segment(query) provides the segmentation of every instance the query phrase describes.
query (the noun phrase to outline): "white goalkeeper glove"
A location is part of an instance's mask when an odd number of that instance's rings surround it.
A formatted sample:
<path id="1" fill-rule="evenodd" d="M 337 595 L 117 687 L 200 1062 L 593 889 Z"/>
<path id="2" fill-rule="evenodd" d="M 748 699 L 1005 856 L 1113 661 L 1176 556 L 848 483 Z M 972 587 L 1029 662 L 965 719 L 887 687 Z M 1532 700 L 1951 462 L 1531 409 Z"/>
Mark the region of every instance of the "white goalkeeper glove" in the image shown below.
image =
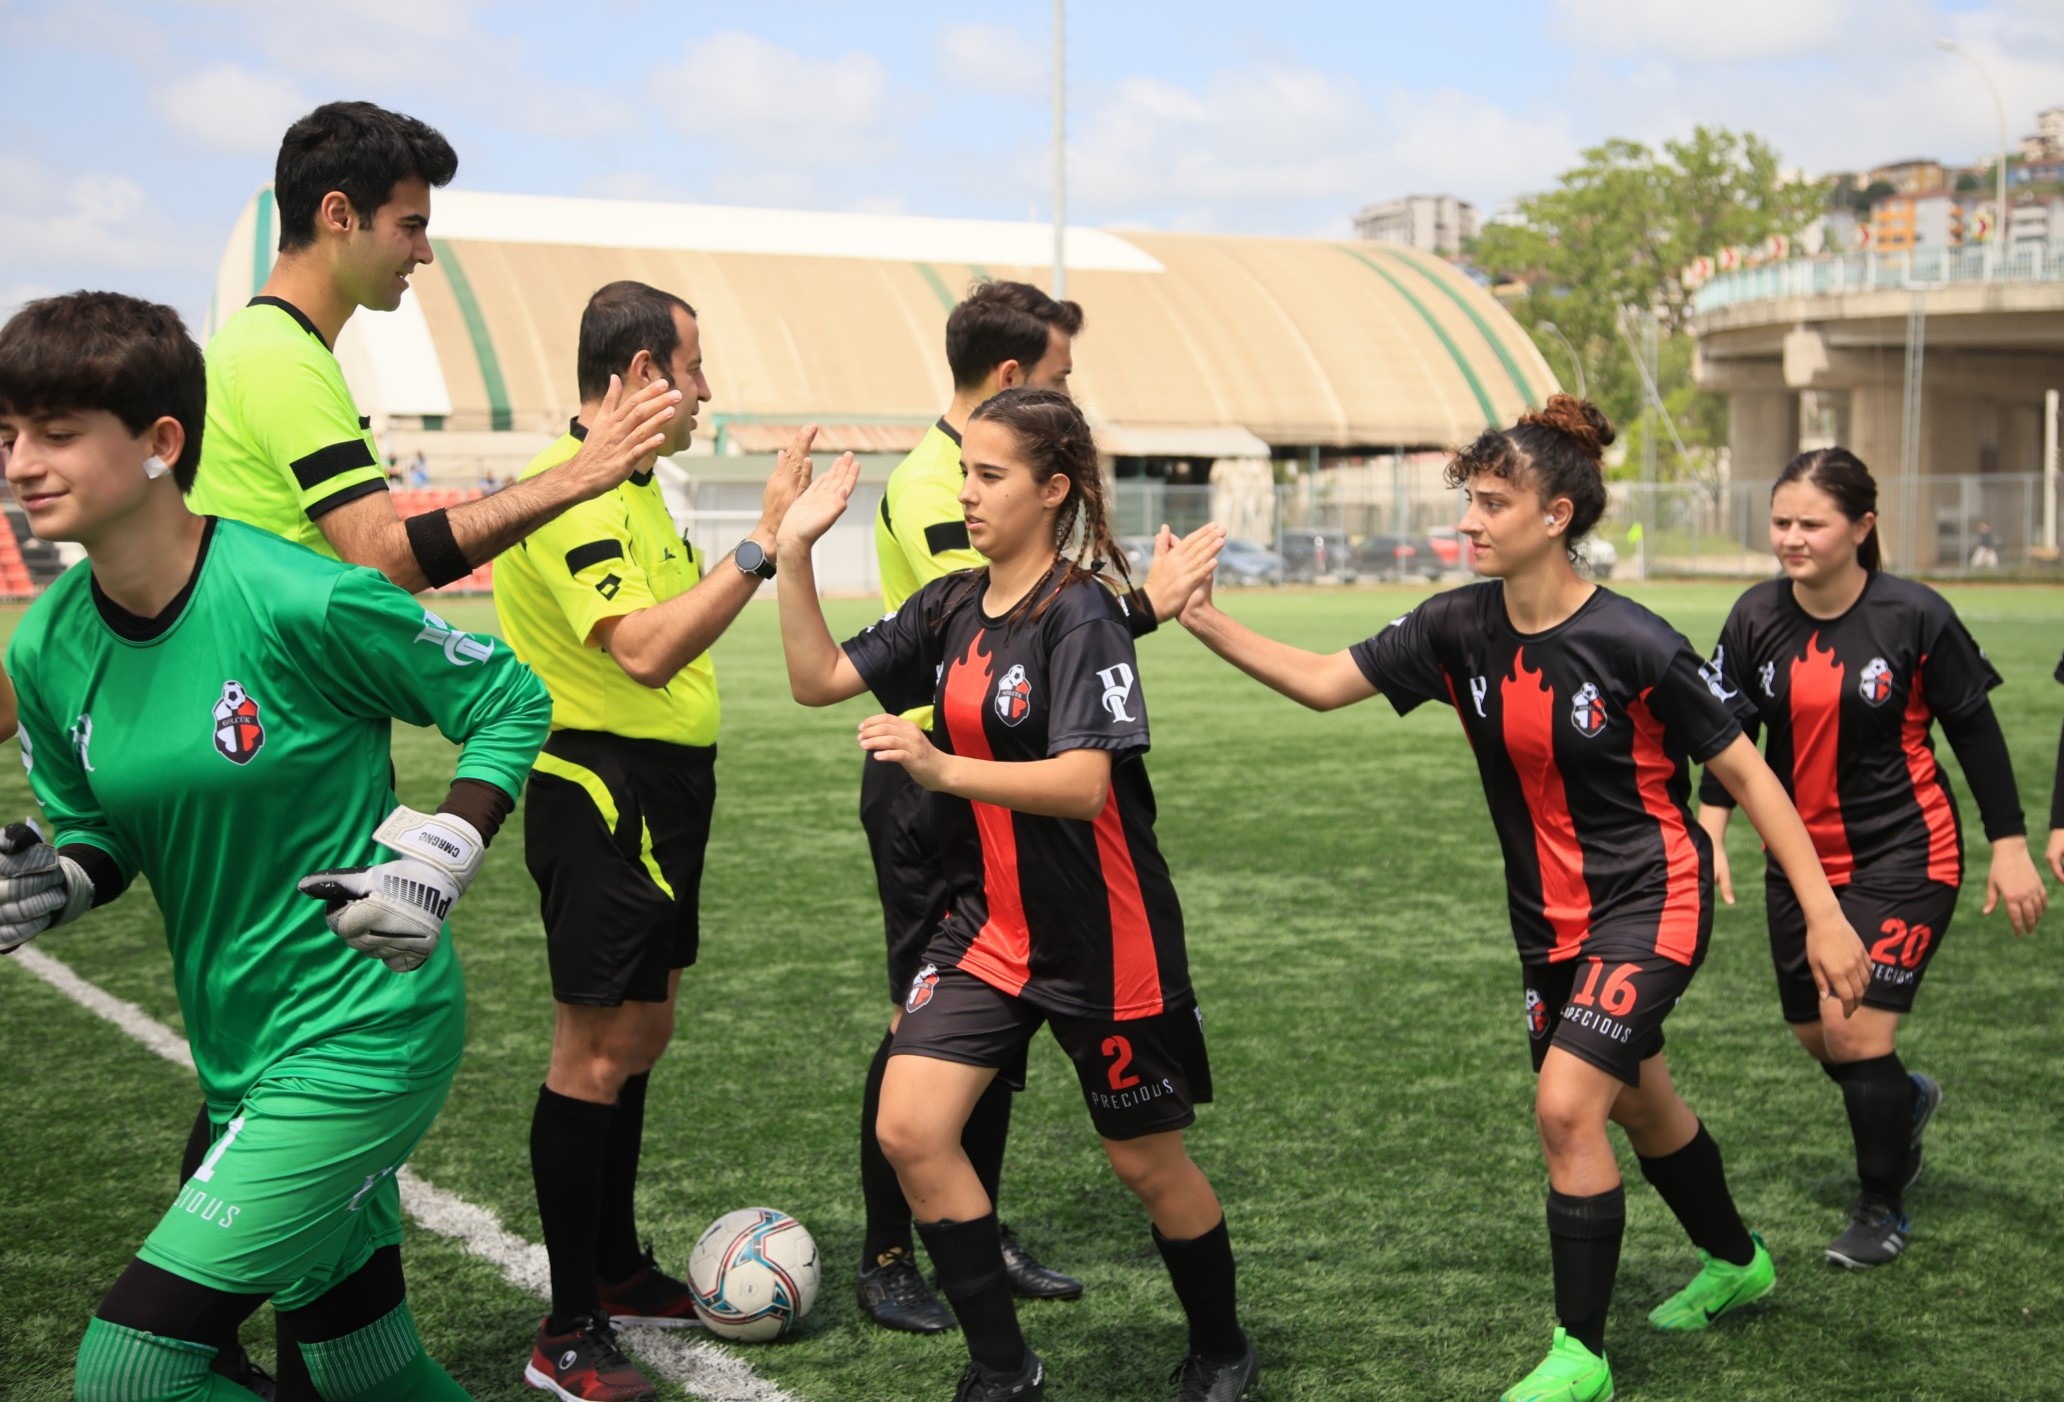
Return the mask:
<path id="1" fill-rule="evenodd" d="M 95 892 L 90 878 L 80 864 L 53 849 L 30 823 L 16 822 L 0 830 L 0 954 L 9 953 L 47 929 L 76 919 L 92 907 Z"/>
<path id="2" fill-rule="evenodd" d="M 400 805 L 378 827 L 373 839 L 398 855 L 398 859 L 368 866 L 325 870 L 303 877 L 297 887 L 304 894 L 327 902 L 326 922 L 347 944 L 398 972 L 414 970 L 429 958 L 438 943 L 445 916 L 476 874 L 485 847 L 481 836 L 468 822 L 449 814 L 424 814 Z"/>

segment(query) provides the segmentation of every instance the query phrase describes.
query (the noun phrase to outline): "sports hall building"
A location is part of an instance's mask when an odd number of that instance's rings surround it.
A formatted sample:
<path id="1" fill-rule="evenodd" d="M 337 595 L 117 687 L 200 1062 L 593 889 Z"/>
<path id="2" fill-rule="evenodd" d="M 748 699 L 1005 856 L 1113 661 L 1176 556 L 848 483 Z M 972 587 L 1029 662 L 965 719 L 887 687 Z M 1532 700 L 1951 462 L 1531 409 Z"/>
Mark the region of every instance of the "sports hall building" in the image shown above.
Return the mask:
<path id="1" fill-rule="evenodd" d="M 695 446 L 675 462 L 682 514 L 723 518 L 752 507 L 769 458 L 803 421 L 822 424 L 818 450 L 859 452 L 867 467 L 851 521 L 951 397 L 942 341 L 945 317 L 972 280 L 993 277 L 1050 283 L 1050 225 L 443 191 L 434 198 L 433 264 L 418 271 L 399 312 L 354 316 L 337 350 L 362 412 L 404 467 L 420 450 L 440 488 L 468 488 L 511 473 L 561 430 L 576 407 L 574 362 L 579 315 L 591 291 L 610 280 L 633 278 L 679 293 L 697 307 L 713 397 Z M 1408 456 L 1466 441 L 1488 423 L 1506 423 L 1557 386 L 1528 336 L 1486 292 L 1441 258 L 1400 246 L 1350 241 L 1069 228 L 1066 294 L 1084 304 L 1088 327 L 1076 344 L 1073 383 L 1139 521 L 1217 515 L 1248 535 L 1273 534 L 1276 482 L 1301 481 L 1317 497 L 1373 496 L 1386 515 L 1434 473 Z M 219 324 L 263 283 L 277 242 L 277 213 L 269 187 L 244 207 L 219 265 L 210 322 Z"/>

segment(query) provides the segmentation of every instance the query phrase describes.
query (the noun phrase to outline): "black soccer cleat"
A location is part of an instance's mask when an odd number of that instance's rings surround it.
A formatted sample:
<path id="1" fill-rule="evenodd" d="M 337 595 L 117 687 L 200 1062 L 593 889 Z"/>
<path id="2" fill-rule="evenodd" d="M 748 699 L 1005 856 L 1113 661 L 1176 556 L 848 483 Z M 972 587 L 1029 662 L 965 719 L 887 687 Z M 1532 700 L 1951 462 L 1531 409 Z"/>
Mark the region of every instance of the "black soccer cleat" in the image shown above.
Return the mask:
<path id="1" fill-rule="evenodd" d="M 1914 1098 L 1910 1135 L 1910 1150 L 1903 1188 L 1911 1188 L 1920 1177 L 1924 1166 L 1923 1139 L 1929 1124 L 1942 1103 L 1943 1091 L 1940 1083 L 1933 1078 L 1920 1073 L 1910 1073 L 1910 1079 L 1914 1087 Z"/>
<path id="2" fill-rule="evenodd" d="M 1045 1267 L 1029 1253 L 1008 1226 L 999 1226 L 999 1234 L 1006 1275 L 1014 1296 L 1027 1299 L 1072 1300 L 1080 1297 L 1084 1288 L 1082 1281 Z"/>
<path id="3" fill-rule="evenodd" d="M 955 1320 L 947 1307 L 932 1290 L 904 1247 L 897 1247 L 881 1254 L 872 1266 L 863 1265 L 858 1276 L 858 1299 L 863 1312 L 877 1323 L 889 1329 L 920 1334 L 938 1334 L 955 1328 Z"/>
<path id="4" fill-rule="evenodd" d="M 239 1342 L 219 1350 L 210 1364 L 211 1371 L 267 1402 L 273 1402 L 277 1393 L 276 1381 L 253 1361 Z"/>
<path id="5" fill-rule="evenodd" d="M 656 1264 L 650 1242 L 647 1243 L 638 1269 L 625 1279 L 614 1283 L 598 1282 L 601 1307 L 613 1326 L 636 1325 L 656 1327 L 705 1327 L 694 1308 L 692 1291 L 684 1282 L 665 1273 Z"/>
<path id="6" fill-rule="evenodd" d="M 1028 1346 L 1021 1368 L 1013 1372 L 1000 1373 L 970 1360 L 960 1379 L 952 1402 L 1045 1402 L 1043 1362 Z"/>
<path id="7" fill-rule="evenodd" d="M 1248 1396 L 1258 1372 L 1258 1359 L 1251 1340 L 1243 1336 L 1243 1351 L 1234 1358 L 1217 1358 L 1195 1353 L 1188 1355 L 1170 1376 L 1170 1381 L 1178 1385 L 1176 1402 L 1235 1402 Z"/>
<path id="8" fill-rule="evenodd" d="M 1895 1262 L 1907 1246 L 1909 1226 L 1907 1217 L 1899 1207 L 1883 1199 L 1866 1195 L 1858 1198 L 1852 1206 L 1850 1225 L 1826 1247 L 1826 1256 L 1830 1263 L 1853 1269 L 1865 1269 Z"/>

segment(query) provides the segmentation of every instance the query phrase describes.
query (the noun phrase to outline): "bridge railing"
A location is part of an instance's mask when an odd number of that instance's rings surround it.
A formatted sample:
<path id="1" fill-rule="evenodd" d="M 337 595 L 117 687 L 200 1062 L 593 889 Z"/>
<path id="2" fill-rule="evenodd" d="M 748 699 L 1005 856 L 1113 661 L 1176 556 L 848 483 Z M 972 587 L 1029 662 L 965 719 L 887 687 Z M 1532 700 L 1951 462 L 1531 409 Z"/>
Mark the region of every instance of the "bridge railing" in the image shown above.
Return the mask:
<path id="1" fill-rule="evenodd" d="M 1828 255 L 1794 259 L 1720 273 L 1698 288 L 1692 299 L 1695 312 L 1705 312 L 1746 301 L 1997 281 L 2064 281 L 2064 247 L 2041 243 L 2023 243 L 2000 253 L 1990 245 Z"/>

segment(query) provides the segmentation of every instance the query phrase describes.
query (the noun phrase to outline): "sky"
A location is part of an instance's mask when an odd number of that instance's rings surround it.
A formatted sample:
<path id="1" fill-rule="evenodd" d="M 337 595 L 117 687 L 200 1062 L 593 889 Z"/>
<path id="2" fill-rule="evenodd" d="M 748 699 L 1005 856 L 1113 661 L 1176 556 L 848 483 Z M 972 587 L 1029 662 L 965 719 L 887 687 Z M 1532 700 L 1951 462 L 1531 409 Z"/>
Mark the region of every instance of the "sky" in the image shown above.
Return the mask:
<path id="1" fill-rule="evenodd" d="M 1005 219 L 1051 218 L 1052 7 L 809 0 L 536 3 L 532 0 L 197 0 L 190 2 L 0 0 L 0 50 L 9 60 L 0 121 L 0 313 L 33 296 L 90 285 L 168 300 L 198 326 L 232 222 L 270 169 L 285 124 L 323 100 L 366 98 L 436 124 L 460 152 L 457 188 Z M 2064 0 L 1447 0 L 1439 4 L 1077 0 L 1067 15 L 1068 219 L 1088 226 L 1341 236 L 1362 204 L 1409 193 L 1456 192 L 1489 213 L 1553 182 L 1587 146 L 1613 136 L 1658 143 L 1702 123 L 1756 131 L 1807 172 L 1852 169 L 1917 155 L 1971 162 L 1997 149 L 1996 113 L 1977 65 L 1934 45 L 1954 38 L 1999 86 L 2011 143 L 2064 94 Z"/>

